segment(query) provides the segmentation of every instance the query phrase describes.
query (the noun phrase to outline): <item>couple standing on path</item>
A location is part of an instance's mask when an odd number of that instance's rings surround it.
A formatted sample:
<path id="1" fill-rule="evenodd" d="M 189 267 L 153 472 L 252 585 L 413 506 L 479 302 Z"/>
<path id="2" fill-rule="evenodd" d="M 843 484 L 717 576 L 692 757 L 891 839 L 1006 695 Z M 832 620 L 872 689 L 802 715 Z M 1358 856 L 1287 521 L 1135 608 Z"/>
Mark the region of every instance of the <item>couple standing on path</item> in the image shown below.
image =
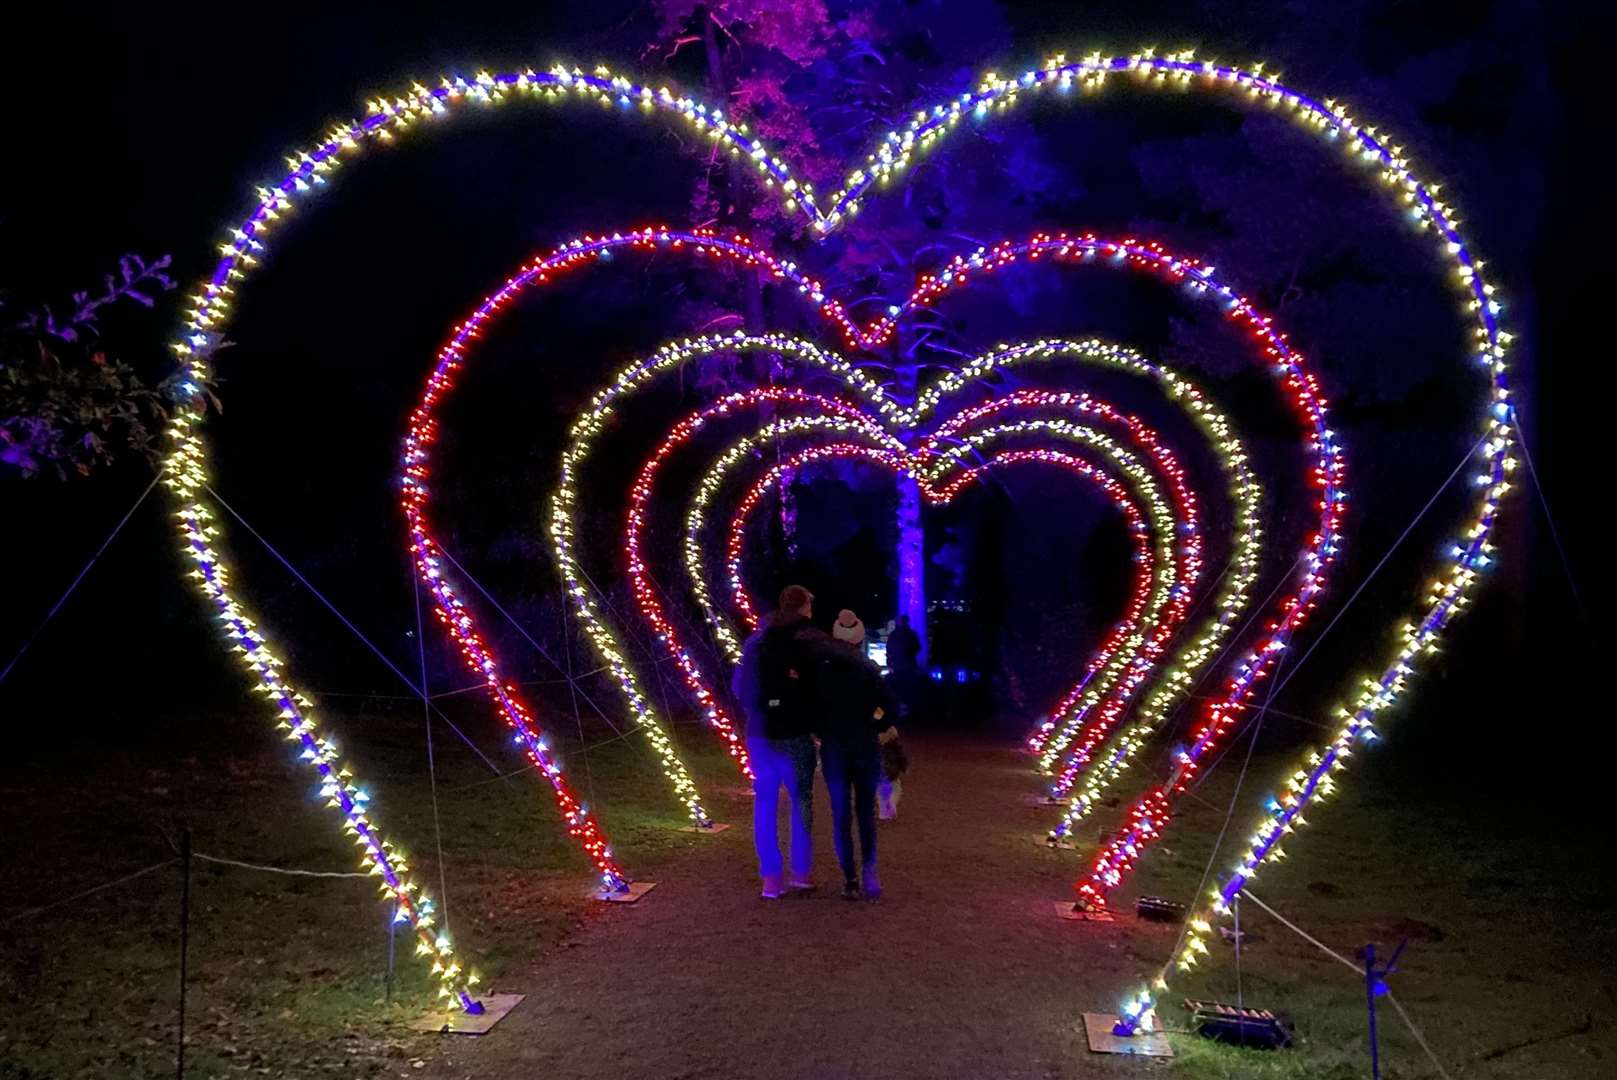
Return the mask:
<path id="1" fill-rule="evenodd" d="M 844 878 L 844 899 L 878 899 L 882 891 L 876 867 L 876 796 L 883 777 L 883 745 L 897 755 L 897 731 L 891 725 L 898 703 L 877 666 L 862 654 L 863 626 L 850 612 L 843 612 L 831 636 L 811 625 L 813 597 L 803 586 L 791 585 L 781 592 L 776 610 L 745 643 L 731 687 L 746 717 L 746 740 L 754 776 L 754 831 L 764 899 L 776 899 L 789 890 L 812 890 L 812 788 L 816 762 L 815 738 L 832 808 L 834 842 Z M 783 786 L 791 803 L 790 874 L 784 872 L 777 822 L 778 797 Z M 856 871 L 852 836 L 854 819 L 858 822 L 860 862 Z"/>

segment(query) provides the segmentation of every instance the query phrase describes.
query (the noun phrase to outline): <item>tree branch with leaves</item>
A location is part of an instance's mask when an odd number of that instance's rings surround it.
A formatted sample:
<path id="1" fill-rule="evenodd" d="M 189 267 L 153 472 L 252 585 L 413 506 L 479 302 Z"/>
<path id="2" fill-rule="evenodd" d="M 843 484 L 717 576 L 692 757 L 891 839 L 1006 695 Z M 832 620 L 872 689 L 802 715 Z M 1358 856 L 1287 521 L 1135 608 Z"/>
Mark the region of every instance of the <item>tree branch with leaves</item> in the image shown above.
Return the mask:
<path id="1" fill-rule="evenodd" d="M 130 365 L 108 353 L 100 318 L 109 310 L 129 303 L 152 309 L 157 295 L 173 288 L 168 255 L 150 262 L 130 254 L 119 260 L 118 273 L 105 275 L 101 291 L 74 293 L 70 311 L 62 315 L 44 303 L 13 315 L 4 298 L 0 298 L 0 465 L 28 477 L 49 469 L 60 478 L 87 474 L 127 452 L 153 456 L 156 437 L 167 414 L 166 383 L 151 388 Z"/>

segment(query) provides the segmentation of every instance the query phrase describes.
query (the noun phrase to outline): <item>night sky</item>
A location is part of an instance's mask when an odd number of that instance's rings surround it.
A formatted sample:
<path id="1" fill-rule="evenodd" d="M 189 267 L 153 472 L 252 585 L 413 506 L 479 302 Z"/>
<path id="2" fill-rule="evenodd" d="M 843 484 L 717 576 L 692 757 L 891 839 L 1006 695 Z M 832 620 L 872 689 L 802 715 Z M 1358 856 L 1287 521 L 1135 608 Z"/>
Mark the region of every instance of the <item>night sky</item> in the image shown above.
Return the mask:
<path id="1" fill-rule="evenodd" d="M 600 121 L 583 112 L 528 108 L 525 117 L 471 116 L 354 168 L 275 244 L 272 263 L 249 292 L 220 363 L 223 415 L 209 422 L 223 494 L 395 654 L 406 654 L 410 595 L 392 479 L 404 419 L 435 349 L 461 313 L 528 255 L 591 226 L 685 221 L 705 164 L 668 125 Z M 355 114 L 366 94 L 451 71 L 603 60 L 629 72 L 665 67 L 645 49 L 657 26 L 643 4 L 594 4 L 314 10 L 54 8 L 3 44 L 10 85 L 6 169 L 0 172 L 0 287 L 15 298 L 50 299 L 92 282 L 124 252 L 173 253 L 183 292 L 210 265 L 221 225 L 242 213 L 248 191 L 328 120 Z M 1591 612 L 1603 592 L 1585 483 L 1608 484 L 1583 463 L 1603 420 L 1586 385 L 1607 348 L 1574 301 L 1593 243 L 1571 185 L 1590 160 L 1574 134 L 1595 115 L 1573 78 L 1591 38 L 1572 16 L 1507 2 L 1382 5 L 1349 48 L 1274 56 L 1284 41 L 1304 41 L 1305 4 L 1012 5 L 976 70 L 1034 62 L 1050 52 L 1196 43 L 1207 56 L 1273 59 L 1296 86 L 1339 93 L 1365 118 L 1383 118 L 1446 185 L 1511 304 L 1516 384 L 1555 519 Z M 505 594 L 531 601 L 551 587 L 538 532 L 563 422 L 611 370 L 689 327 L 687 281 L 673 264 L 570 284 L 523 303 L 479 351 L 480 372 L 447 412 L 458 438 L 443 451 L 449 541 L 475 552 Z M 1358 247 L 1408 264 L 1410 310 L 1366 309 L 1347 353 L 1315 357 L 1347 430 L 1355 503 L 1354 545 L 1334 595 L 1348 594 L 1469 444 L 1475 383 L 1460 366 L 1454 312 L 1419 245 L 1379 218 L 1354 180 L 1300 177 L 1305 192 L 1363 208 Z M 151 501 L 0 692 L 0 718 L 55 713 L 67 682 L 107 711 L 84 721 L 89 734 L 171 710 L 230 700 L 240 683 L 178 571 L 161 501 Z M 1411 752 L 1526 719 L 1582 724 L 1582 669 L 1596 641 L 1572 597 L 1536 495 L 1524 484 L 1511 505 L 1502 567 L 1451 646 L 1444 677 L 1414 698 L 1429 722 L 1407 740 Z M 992 232 L 1080 224 L 1122 231 L 1173 194 L 1135 151 L 1185 136 L 1229 111 L 1126 96 L 1088 108 L 1027 107 L 1006 126 L 1027 132 L 1052 180 L 1035 200 L 996 212 Z M 1235 397 L 1230 411 L 1254 430 L 1259 465 L 1283 488 L 1296 480 L 1283 417 L 1219 351 L 1217 319 L 1138 287 L 1076 273 L 1057 286 L 1017 277 L 950 307 L 973 349 L 1018 335 L 1100 333 L 1154 350 L 1171 342 L 1170 317 L 1211 331 L 1209 379 Z M 0 661 L 10 656 L 150 475 L 135 461 L 83 482 L 0 478 L 1 552 L 11 573 L 0 631 Z M 244 535 L 230 542 L 251 593 L 297 634 L 291 657 L 349 688 L 387 687 L 387 676 Z M 1322 681 L 1298 680 L 1299 701 L 1335 693 L 1345 665 L 1379 654 L 1384 626 L 1406 606 L 1444 533 L 1437 527 L 1418 533 L 1316 662 Z M 1042 539 L 1028 539 L 1045 493 L 1022 484 L 983 498 L 969 531 L 1000 515 L 1005 562 L 1038 558 Z M 133 310 L 111 323 L 125 357 L 156 379 L 176 305 L 170 295 L 155 314 Z M 1050 594 L 1082 608 L 1082 581 L 1012 582 L 1000 616 L 1014 623 Z M 1454 91 L 1417 109 L 1396 96 L 1425 77 Z M 963 146 L 966 168 L 999 169 L 1001 148 Z M 734 285 L 705 285 L 706 303 L 740 302 Z M 1301 315 L 1298 339 L 1343 340 Z M 872 211 L 901 219 L 920 212 L 897 199 Z M 1068 507 L 1073 529 L 1096 516 L 1081 498 Z M 879 579 L 848 590 L 881 604 Z M 1462 504 L 1450 499 L 1433 512 L 1451 525 Z M 779 307 L 777 325 L 813 327 Z M 880 492 L 860 514 L 879 519 Z M 1317 152 L 1293 131 L 1300 157 Z M 1548 669 L 1567 685 L 1535 682 Z M 1288 237 L 1265 239 L 1283 257 Z"/>

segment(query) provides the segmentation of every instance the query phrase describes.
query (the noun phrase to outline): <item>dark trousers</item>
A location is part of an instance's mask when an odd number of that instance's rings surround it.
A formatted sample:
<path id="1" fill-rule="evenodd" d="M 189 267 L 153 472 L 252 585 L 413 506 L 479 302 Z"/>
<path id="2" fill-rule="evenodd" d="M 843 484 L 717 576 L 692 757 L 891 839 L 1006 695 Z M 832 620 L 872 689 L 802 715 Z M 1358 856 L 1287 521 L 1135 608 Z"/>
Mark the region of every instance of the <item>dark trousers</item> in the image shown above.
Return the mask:
<path id="1" fill-rule="evenodd" d="M 853 856 L 852 824 L 856 816 L 858 824 L 860 852 L 863 866 L 874 867 L 876 860 L 876 791 L 881 775 L 880 751 L 874 739 L 853 744 L 827 740 L 821 745 L 821 764 L 829 794 L 833 821 L 833 838 L 839 862 L 846 880 L 856 880 L 856 866 Z"/>

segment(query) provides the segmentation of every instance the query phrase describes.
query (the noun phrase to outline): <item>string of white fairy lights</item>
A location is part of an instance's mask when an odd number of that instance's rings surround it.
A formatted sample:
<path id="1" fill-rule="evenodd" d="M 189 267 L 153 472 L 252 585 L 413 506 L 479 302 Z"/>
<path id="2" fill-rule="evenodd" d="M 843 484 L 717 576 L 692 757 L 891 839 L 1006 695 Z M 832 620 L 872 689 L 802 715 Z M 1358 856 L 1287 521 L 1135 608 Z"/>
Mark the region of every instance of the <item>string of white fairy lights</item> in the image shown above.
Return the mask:
<path id="1" fill-rule="evenodd" d="M 1498 326 L 1499 302 L 1462 237 L 1454 210 L 1439 199 L 1439 189 L 1417 178 L 1403 149 L 1372 126 L 1360 125 L 1339 102 L 1302 95 L 1256 66 L 1250 70 L 1197 59 L 1189 51 L 1158 56 L 1149 51 L 1109 57 L 1096 53 L 1074 62 L 1059 55 L 1013 78 L 988 73 L 974 89 L 914 114 L 906 125 L 887 134 L 822 211 L 811 185 L 796 181 L 786 163 L 740 124 L 690 98 L 636 83 L 600 67 L 588 73 L 576 68 L 445 78 L 434 89 L 417 84 L 404 93 L 375 99 L 364 118 L 334 125 L 312 146 L 289 155 L 283 177 L 261 188 L 249 215 L 227 233 L 216 269 L 192 296 L 182 331 L 173 344 L 185 375 L 169 423 L 171 479 L 183 549 L 196 564 L 196 580 L 224 626 L 253 643 L 240 654 L 259 691 L 268 695 L 278 719 L 290 724 L 321 777 L 330 769 L 302 700 L 273 670 L 279 663 L 229 587 L 212 510 L 201 490 L 208 460 L 200 429 L 215 352 L 223 345 L 238 291 L 262 260 L 269 234 L 364 146 L 385 144 L 461 106 L 497 107 L 511 101 L 593 101 L 608 109 L 641 110 L 677 117 L 756 170 L 765 185 L 823 234 L 853 216 L 869 187 L 899 178 L 919 151 L 933 147 L 968 116 L 983 122 L 1050 88 L 1069 101 L 1071 88 L 1100 89 L 1114 76 L 1128 76 L 1136 85 L 1219 92 L 1241 102 L 1285 111 L 1359 161 L 1370 163 L 1415 227 L 1431 231 L 1465 298 L 1461 308 L 1474 333 L 1473 356 L 1487 383 L 1487 398 L 1476 502 L 1440 575 L 1414 617 L 1405 624 L 1391 659 L 1344 712 L 1338 738 L 1304 767 L 1275 809 L 1267 810 L 1254 836 L 1253 858 L 1260 862 L 1341 760 L 1338 750 L 1371 729 L 1371 720 L 1396 700 L 1419 658 L 1463 606 L 1480 569 L 1488 564 L 1499 505 L 1508 488 L 1516 433 L 1504 355 L 1511 337 Z M 373 823 L 345 795 L 337 801 L 349 829 L 362 822 L 363 860 L 374 861 L 391 891 L 406 883 Z M 861 343 L 883 339 L 908 309 L 945 290 L 914 297 L 861 333 L 816 286 L 802 288 Z M 1146 990 L 1125 1002 L 1122 1029 L 1130 1032 L 1149 1011 L 1153 991 Z M 470 1002 L 452 978 L 443 992 Z M 416 926 L 415 907 L 407 904 L 400 912 Z"/>

